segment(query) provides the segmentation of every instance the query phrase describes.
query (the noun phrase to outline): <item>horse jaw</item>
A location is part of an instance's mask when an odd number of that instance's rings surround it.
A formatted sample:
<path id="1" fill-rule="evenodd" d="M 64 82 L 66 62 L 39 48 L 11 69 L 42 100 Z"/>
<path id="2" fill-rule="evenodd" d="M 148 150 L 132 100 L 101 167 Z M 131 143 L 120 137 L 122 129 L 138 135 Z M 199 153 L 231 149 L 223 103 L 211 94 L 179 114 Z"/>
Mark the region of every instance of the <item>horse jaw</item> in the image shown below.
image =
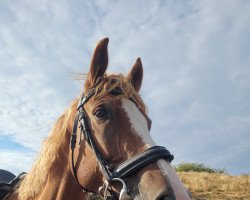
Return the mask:
<path id="1" fill-rule="evenodd" d="M 148 126 L 146 119 L 144 116 L 135 104 L 135 103 L 127 99 L 122 99 L 122 106 L 128 117 L 132 128 L 132 131 L 140 137 L 145 145 L 146 149 L 151 147 L 156 146 L 156 144 L 149 133 Z M 171 197 L 169 194 L 160 199 L 167 199 L 186 200 L 190 200 L 190 196 L 189 196 L 187 191 L 183 185 L 183 184 L 177 175 L 170 163 L 164 160 L 158 160 L 156 163 L 158 170 L 161 174 L 161 178 L 164 177 L 165 181 L 166 184 L 167 182 L 168 188 L 167 186 L 168 193 L 173 193 Z M 137 199 L 147 199 L 147 194 L 144 194 L 148 192 L 149 191 L 144 191 L 142 190 L 146 190 L 141 188 L 139 182 L 139 190 L 141 194 L 136 195 L 134 198 Z M 147 172 L 145 170 L 145 174 L 150 174 L 145 176 L 152 176 L 153 173 Z M 148 185 L 151 180 L 146 180 L 146 181 Z M 160 194 L 155 195 L 159 197 Z M 163 188 L 161 192 L 165 190 Z M 144 168 L 148 168 L 147 166 Z M 144 179 L 148 179 L 147 177 Z M 152 200 L 152 195 L 151 198 Z"/>

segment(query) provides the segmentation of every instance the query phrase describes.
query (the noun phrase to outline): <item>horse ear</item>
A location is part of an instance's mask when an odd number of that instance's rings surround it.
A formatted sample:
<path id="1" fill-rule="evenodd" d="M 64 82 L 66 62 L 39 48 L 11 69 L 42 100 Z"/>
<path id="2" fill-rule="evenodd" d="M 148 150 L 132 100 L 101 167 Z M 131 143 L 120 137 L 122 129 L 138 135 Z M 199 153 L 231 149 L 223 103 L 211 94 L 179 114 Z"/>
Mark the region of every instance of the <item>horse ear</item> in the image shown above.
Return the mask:
<path id="1" fill-rule="evenodd" d="M 136 91 L 139 92 L 142 82 L 143 76 L 143 69 L 142 65 L 141 60 L 142 59 L 138 58 L 137 59 L 131 70 L 128 74 L 127 76 L 128 80 L 130 80 Z"/>
<path id="2" fill-rule="evenodd" d="M 108 38 L 104 38 L 98 43 L 94 51 L 91 62 L 90 67 L 85 83 L 84 88 L 85 86 L 85 91 L 87 90 L 95 84 L 98 78 L 103 76 L 107 68 L 108 62 L 108 48 L 107 50 L 109 40 Z"/>

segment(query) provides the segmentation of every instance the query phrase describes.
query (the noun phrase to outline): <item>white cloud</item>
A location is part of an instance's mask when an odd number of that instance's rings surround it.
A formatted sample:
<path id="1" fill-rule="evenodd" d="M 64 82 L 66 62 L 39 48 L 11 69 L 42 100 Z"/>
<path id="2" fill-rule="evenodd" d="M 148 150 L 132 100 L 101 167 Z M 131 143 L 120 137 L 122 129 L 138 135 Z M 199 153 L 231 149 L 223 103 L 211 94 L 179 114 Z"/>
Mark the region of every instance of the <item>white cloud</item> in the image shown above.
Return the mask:
<path id="1" fill-rule="evenodd" d="M 35 159 L 35 154 L 33 153 L 22 151 L 24 152 L 16 151 L 10 151 L 6 150 L 6 151 L 1 150 L 0 153 L 1 162 L 0 163 L 0 169 L 5 169 L 17 175 L 22 172 L 27 172 L 30 168 Z"/>
<path id="2" fill-rule="evenodd" d="M 228 161 L 250 151 L 246 146 L 250 143 L 249 133 L 250 105 L 248 100 L 250 96 L 249 66 L 250 60 L 249 52 L 250 38 L 249 17 L 250 5 L 248 1 L 190 1 L 186 2 L 164 1 L 105 1 L 100 0 L 84 2 L 45 1 L 38 6 L 32 1 L 26 1 L 21 3 L 6 1 L 0 3 L 0 43 L 1 47 L 0 52 L 0 134 L 7 134 L 12 136 L 14 140 L 35 151 L 40 148 L 42 139 L 48 134 L 50 128 L 54 121 L 67 106 L 71 100 L 79 94 L 82 86 L 71 79 L 69 74 L 73 72 L 87 72 L 91 54 L 95 44 L 100 38 L 108 36 L 110 40 L 110 70 L 126 73 L 137 57 L 141 57 L 144 65 L 145 73 L 142 94 L 149 108 L 149 113 L 153 121 L 152 135 L 156 140 L 170 149 L 176 156 L 176 161 L 188 160 L 202 162 L 219 166 L 228 163 L 229 170 L 240 172 L 241 167 Z M 220 159 L 224 153 L 229 154 L 233 150 L 232 154 L 224 159 Z M 229 150 L 221 153 L 224 148 Z M 238 163 L 245 163 L 242 159 Z"/>

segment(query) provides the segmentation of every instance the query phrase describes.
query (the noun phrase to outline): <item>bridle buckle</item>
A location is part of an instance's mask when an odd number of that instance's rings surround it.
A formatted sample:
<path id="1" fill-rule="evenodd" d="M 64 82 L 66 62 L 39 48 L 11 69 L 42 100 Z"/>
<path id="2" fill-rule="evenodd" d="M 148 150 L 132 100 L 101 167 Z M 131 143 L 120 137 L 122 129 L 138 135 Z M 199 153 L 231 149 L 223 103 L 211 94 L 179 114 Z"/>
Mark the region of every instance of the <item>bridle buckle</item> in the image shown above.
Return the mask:
<path id="1" fill-rule="evenodd" d="M 102 184 L 104 185 L 99 188 L 99 193 L 103 198 L 105 200 L 110 200 L 117 199 L 115 193 L 110 187 L 110 182 L 106 181 Z M 131 196 L 129 194 L 129 190 L 126 185 L 124 181 L 122 179 L 118 178 L 114 178 L 110 181 L 112 182 L 116 182 L 115 181 L 122 183 L 122 188 L 119 194 L 119 200 L 131 200 Z"/>

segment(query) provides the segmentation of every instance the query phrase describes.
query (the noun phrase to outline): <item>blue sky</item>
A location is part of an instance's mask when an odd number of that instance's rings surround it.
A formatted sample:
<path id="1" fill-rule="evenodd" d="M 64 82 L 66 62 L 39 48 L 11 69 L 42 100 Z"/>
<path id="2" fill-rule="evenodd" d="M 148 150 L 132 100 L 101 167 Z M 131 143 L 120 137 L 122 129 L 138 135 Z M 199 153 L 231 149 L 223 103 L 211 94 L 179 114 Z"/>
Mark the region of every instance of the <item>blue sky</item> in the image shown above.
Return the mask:
<path id="1" fill-rule="evenodd" d="M 0 2 L 0 143 L 0 168 L 8 169 L 16 173 L 28 170 L 34 161 L 43 141 L 49 133 L 50 129 L 54 122 L 80 92 L 83 84 L 72 79 L 74 73 L 87 73 L 94 45 L 104 37 L 110 37 L 109 52 L 110 57 L 109 70 L 115 72 L 126 73 L 138 57 L 142 59 L 145 74 L 141 94 L 148 107 L 149 115 L 153 122 L 151 134 L 158 144 L 166 146 L 175 156 L 174 165 L 184 161 L 203 163 L 216 168 L 225 168 L 232 174 L 250 173 L 250 65 L 250 2 L 242 0 L 234 1 L 227 0 L 193 1 L 144 1 L 117 1 L 111 0 L 83 1 L 79 0 L 71 1 L 58 0 L 52 1 L 23 1 L 9 0 Z"/>

